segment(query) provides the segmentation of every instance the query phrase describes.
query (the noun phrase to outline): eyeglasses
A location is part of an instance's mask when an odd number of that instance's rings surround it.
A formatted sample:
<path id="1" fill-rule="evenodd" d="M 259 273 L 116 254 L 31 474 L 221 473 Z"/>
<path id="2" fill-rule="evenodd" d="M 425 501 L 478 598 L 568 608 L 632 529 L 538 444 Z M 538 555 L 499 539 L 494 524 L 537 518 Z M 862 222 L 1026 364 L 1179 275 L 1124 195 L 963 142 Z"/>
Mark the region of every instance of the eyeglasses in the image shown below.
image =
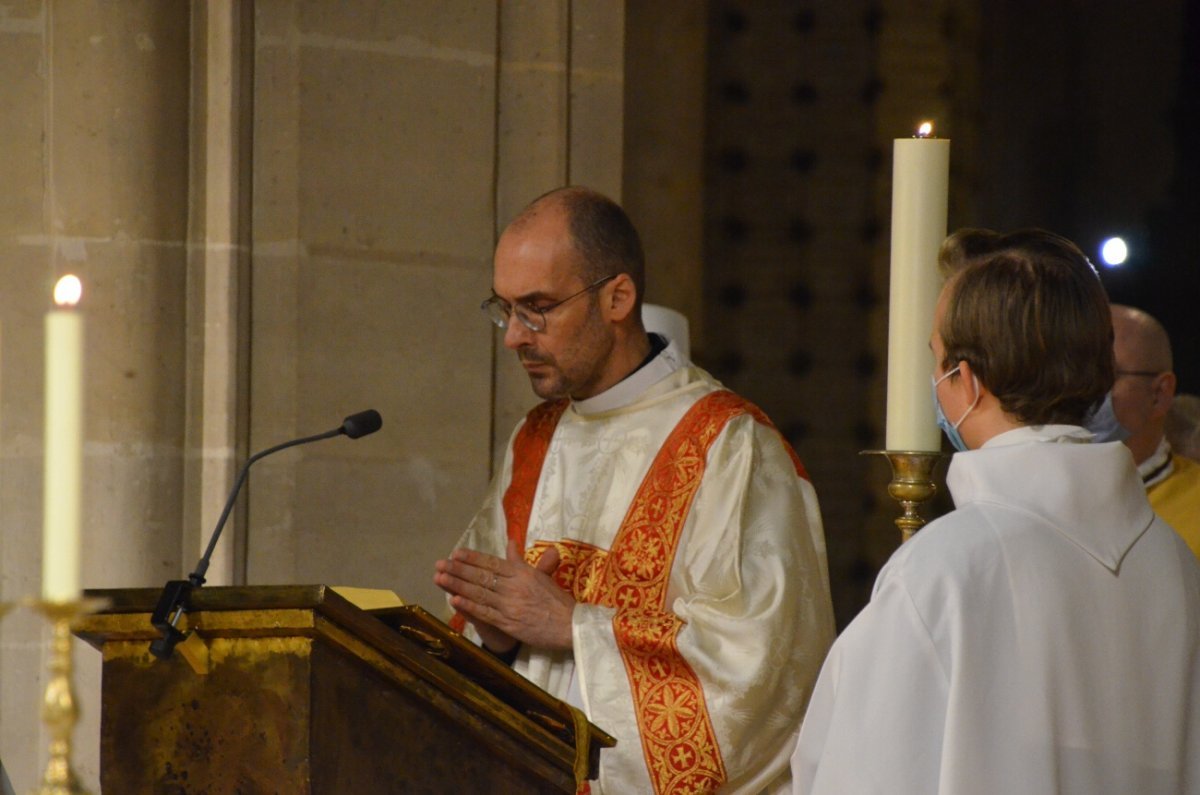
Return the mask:
<path id="1" fill-rule="evenodd" d="M 510 317 L 515 314 L 519 321 L 533 332 L 540 333 L 547 329 L 546 313 L 558 308 L 570 301 L 595 289 L 615 278 L 617 273 L 599 279 L 578 292 L 552 304 L 537 307 L 522 303 L 511 305 L 505 300 L 494 294 L 483 302 L 480 308 L 497 327 L 504 329 L 508 327 Z"/>

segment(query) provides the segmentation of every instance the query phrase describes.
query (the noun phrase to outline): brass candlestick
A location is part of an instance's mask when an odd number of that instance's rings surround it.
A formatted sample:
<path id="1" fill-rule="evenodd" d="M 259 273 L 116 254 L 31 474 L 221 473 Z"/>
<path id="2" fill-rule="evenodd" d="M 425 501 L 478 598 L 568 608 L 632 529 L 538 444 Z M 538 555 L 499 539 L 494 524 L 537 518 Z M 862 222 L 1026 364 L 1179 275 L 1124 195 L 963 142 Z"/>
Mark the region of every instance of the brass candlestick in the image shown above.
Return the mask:
<path id="1" fill-rule="evenodd" d="M 901 504 L 904 513 L 893 521 L 900 530 L 902 543 L 908 541 L 927 521 L 919 512 L 920 506 L 936 494 L 937 488 L 933 478 L 933 470 L 943 454 L 938 452 L 869 450 L 860 454 L 886 456 L 891 466 L 893 476 L 888 486 L 888 494 Z"/>
<path id="2" fill-rule="evenodd" d="M 49 759 L 40 785 L 31 795 L 88 795 L 89 791 L 81 786 L 72 766 L 71 755 L 72 732 L 80 714 L 73 686 L 71 646 L 71 627 L 73 620 L 102 608 L 106 602 L 95 599 L 81 599 L 67 602 L 31 600 L 28 604 L 49 620 L 53 630 L 50 659 L 47 668 L 50 676 L 43 697 L 42 718 L 50 732 Z"/>

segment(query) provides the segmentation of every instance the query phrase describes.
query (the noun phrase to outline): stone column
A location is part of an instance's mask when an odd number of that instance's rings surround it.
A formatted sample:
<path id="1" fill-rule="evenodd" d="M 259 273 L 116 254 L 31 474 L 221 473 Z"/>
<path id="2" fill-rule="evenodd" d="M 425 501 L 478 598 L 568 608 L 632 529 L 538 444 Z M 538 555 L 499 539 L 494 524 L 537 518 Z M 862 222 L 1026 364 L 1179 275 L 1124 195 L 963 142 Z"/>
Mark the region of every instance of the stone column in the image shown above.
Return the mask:
<path id="1" fill-rule="evenodd" d="M 192 61 L 189 241 L 187 263 L 187 391 L 183 558 L 186 573 L 191 571 L 205 551 L 247 452 L 249 329 L 249 256 L 250 140 L 253 20 L 251 3 L 213 0 L 192 4 Z M 244 509 L 232 512 L 214 548 L 206 576 L 208 585 L 224 585 L 244 583 Z"/>

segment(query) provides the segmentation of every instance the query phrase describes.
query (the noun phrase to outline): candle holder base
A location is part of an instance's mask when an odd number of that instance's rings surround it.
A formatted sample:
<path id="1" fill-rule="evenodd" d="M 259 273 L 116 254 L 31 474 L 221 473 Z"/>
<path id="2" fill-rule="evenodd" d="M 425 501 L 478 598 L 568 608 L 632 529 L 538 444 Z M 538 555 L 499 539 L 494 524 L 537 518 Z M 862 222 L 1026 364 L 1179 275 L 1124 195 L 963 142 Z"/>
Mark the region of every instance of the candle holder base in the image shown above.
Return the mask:
<path id="1" fill-rule="evenodd" d="M 920 514 L 920 507 L 937 493 L 937 488 L 933 478 L 933 471 L 936 465 L 945 455 L 939 452 L 871 450 L 861 451 L 860 455 L 881 455 L 887 457 L 892 469 L 892 479 L 888 486 L 888 494 L 902 506 L 902 514 L 893 521 L 901 533 L 901 543 L 908 541 L 928 521 Z"/>
<path id="2" fill-rule="evenodd" d="M 41 716 L 50 733 L 49 758 L 41 783 L 30 795 L 89 795 L 89 791 L 80 784 L 72 766 L 71 757 L 72 733 L 79 714 L 72 678 L 71 623 L 78 618 L 104 608 L 107 600 L 86 598 L 68 601 L 27 600 L 26 604 L 44 616 L 51 624 L 53 631 L 50 658 L 47 665 L 49 677 L 43 697 Z"/>

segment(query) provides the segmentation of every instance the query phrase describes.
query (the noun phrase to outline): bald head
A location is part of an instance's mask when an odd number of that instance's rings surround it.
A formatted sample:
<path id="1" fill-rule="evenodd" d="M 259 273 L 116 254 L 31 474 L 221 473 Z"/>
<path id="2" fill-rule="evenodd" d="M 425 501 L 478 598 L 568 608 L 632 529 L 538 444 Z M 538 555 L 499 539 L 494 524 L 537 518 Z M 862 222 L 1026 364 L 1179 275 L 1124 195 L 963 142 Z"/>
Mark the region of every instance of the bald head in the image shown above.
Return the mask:
<path id="1" fill-rule="evenodd" d="M 639 235 L 628 216 L 618 204 L 597 191 L 582 186 L 569 186 L 550 191 L 534 200 L 513 221 L 507 229 L 517 231 L 549 214 L 563 216 L 571 244 L 577 256 L 578 276 L 586 283 L 622 273 L 628 274 L 636 290 L 637 310 L 633 316 L 640 320 L 640 308 L 645 290 L 644 255 Z"/>
<path id="2" fill-rule="evenodd" d="M 1146 312 L 1129 306 L 1112 305 L 1114 352 L 1117 378 L 1113 390 L 1113 408 L 1118 420 L 1131 434 L 1125 442 L 1139 464 L 1153 455 L 1163 437 L 1165 422 L 1173 400 L 1176 386 L 1169 338 L 1162 324 Z"/>
<path id="3" fill-rule="evenodd" d="M 1173 370 L 1172 354 L 1169 338 L 1165 329 L 1159 321 L 1149 314 L 1137 308 L 1115 304 L 1112 307 L 1116 364 L 1118 371 L 1168 372 Z"/>

